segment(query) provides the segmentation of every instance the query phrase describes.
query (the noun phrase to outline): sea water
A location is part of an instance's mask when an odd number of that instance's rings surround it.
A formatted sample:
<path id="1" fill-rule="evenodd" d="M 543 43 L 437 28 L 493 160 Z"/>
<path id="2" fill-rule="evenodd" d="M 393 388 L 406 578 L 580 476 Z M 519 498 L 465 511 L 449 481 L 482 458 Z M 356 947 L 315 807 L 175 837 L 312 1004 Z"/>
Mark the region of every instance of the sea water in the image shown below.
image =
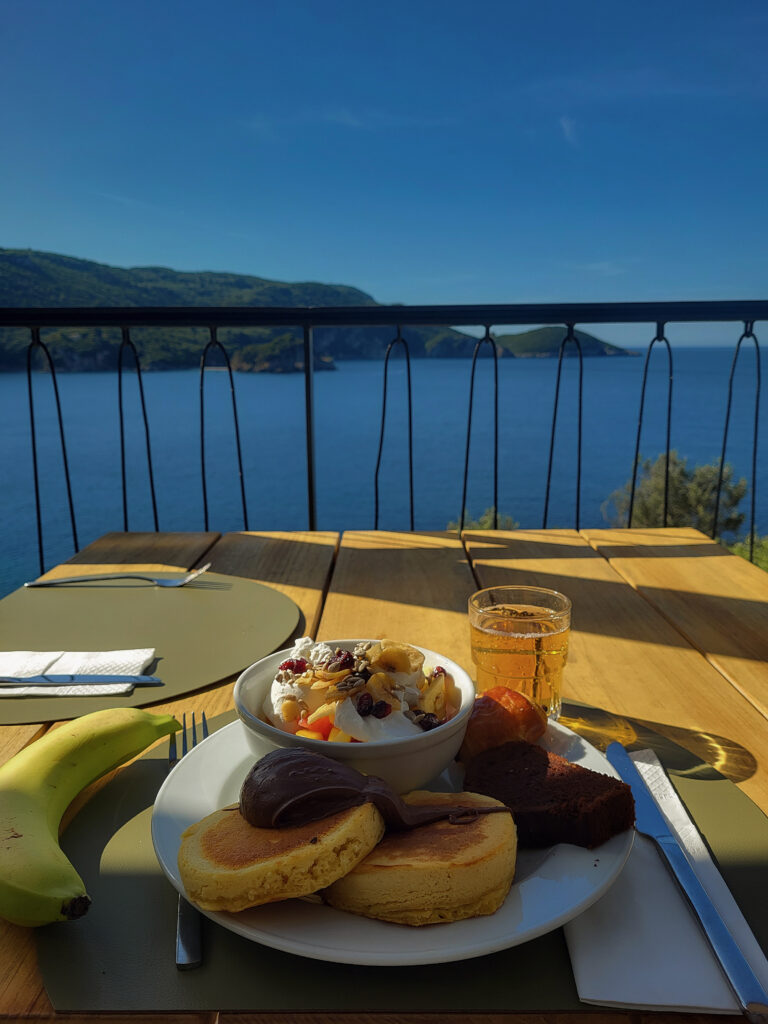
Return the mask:
<path id="1" fill-rule="evenodd" d="M 318 372 L 314 378 L 314 430 L 317 528 L 330 530 L 373 529 L 375 518 L 375 477 L 383 404 L 383 362 L 338 362 L 336 372 Z M 251 530 L 294 530 L 308 527 L 304 376 L 236 373 L 234 382 L 242 455 L 247 523 Z M 414 526 L 420 530 L 441 530 L 461 515 L 470 389 L 470 360 L 412 359 Z M 106 531 L 124 529 L 116 373 L 61 374 L 57 375 L 80 548 Z M 501 359 L 499 363 L 499 511 L 527 529 L 543 524 L 557 369 L 557 359 Z M 584 359 L 580 527 L 610 526 L 606 500 L 632 477 L 644 360 L 641 356 Z M 160 530 L 203 530 L 205 522 L 201 469 L 200 374 L 196 369 L 143 374 Z M 0 595 L 39 573 L 29 412 L 26 374 L 0 375 L 0 514 L 4 554 L 0 570 Z M 675 349 L 671 446 L 694 467 L 720 458 L 733 349 Z M 209 528 L 220 531 L 244 529 L 243 511 L 228 374 L 217 369 L 205 373 L 204 439 Z M 46 567 L 68 558 L 74 549 L 51 378 L 39 372 L 33 381 Z M 380 529 L 409 530 L 408 416 L 405 361 L 393 354 L 388 380 L 385 430 L 378 484 Z M 563 361 L 547 520 L 549 527 L 576 525 L 578 360 Z M 475 518 L 493 504 L 493 362 L 481 356 L 475 374 L 466 507 Z M 154 529 L 144 433 L 136 376 L 124 375 L 128 529 Z M 737 365 L 726 459 L 739 475 L 750 479 L 755 397 L 755 349 L 744 350 Z M 668 371 L 665 352 L 657 346 L 650 360 L 640 452 L 653 460 L 665 450 Z M 765 415 L 761 408 L 756 489 L 756 530 L 768 534 L 768 456 Z M 741 505 L 749 527 L 750 493 Z"/>

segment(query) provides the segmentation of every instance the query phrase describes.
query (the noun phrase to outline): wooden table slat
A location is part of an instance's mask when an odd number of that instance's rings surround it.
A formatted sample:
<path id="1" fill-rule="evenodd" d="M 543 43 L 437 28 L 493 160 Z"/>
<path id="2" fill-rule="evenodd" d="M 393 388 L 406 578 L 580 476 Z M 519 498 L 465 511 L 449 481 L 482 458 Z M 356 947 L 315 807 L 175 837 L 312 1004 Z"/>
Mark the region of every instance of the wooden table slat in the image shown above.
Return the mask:
<path id="1" fill-rule="evenodd" d="M 296 602 L 302 612 L 302 620 L 296 630 L 298 635 L 315 635 L 339 543 L 339 536 L 336 532 L 288 533 L 241 532 L 224 534 L 208 554 L 212 571 L 253 579 L 279 590 Z"/>
<path id="2" fill-rule="evenodd" d="M 318 637 L 325 640 L 347 638 L 389 638 L 419 645 L 447 655 L 468 670 L 471 666 L 469 641 L 466 623 L 467 602 L 476 585 L 457 534 L 348 531 L 343 534 L 336 564 L 322 615 Z"/>
<path id="3" fill-rule="evenodd" d="M 631 530 L 583 530 L 582 534 L 613 568 L 689 640 L 764 716 L 768 717 L 768 573 L 742 558 L 732 556 L 721 546 L 694 529 L 635 529 Z"/>
<path id="4" fill-rule="evenodd" d="M 104 535 L 82 549 L 69 559 L 65 566 L 83 566 L 82 572 L 88 571 L 99 572 L 122 566 L 127 563 L 141 565 L 148 570 L 156 571 L 189 569 L 208 559 L 203 557 L 221 536 L 218 532 L 191 532 L 112 532 Z M 56 568 L 58 575 L 66 575 L 71 569 Z"/>

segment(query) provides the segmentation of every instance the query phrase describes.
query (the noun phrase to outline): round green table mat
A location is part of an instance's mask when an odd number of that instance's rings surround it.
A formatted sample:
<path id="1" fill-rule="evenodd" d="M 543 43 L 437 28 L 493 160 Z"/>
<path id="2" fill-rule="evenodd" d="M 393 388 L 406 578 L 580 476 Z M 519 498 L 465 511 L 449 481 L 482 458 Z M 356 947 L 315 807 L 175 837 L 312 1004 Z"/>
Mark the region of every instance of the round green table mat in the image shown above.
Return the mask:
<path id="1" fill-rule="evenodd" d="M 208 572 L 198 580 L 181 588 L 164 588 L 136 581 L 115 580 L 47 588 L 21 588 L 0 601 L 0 651 L 97 651 L 155 648 L 156 661 L 147 672 L 162 679 L 162 686 L 140 686 L 127 696 L 93 697 L 0 697 L 0 725 L 64 720 L 113 706 L 142 706 L 171 700 L 185 693 L 224 680 L 279 648 L 292 634 L 300 620 L 300 610 L 290 598 L 276 590 L 251 580 Z M 157 577 L 176 575 L 171 573 L 156 573 Z"/>

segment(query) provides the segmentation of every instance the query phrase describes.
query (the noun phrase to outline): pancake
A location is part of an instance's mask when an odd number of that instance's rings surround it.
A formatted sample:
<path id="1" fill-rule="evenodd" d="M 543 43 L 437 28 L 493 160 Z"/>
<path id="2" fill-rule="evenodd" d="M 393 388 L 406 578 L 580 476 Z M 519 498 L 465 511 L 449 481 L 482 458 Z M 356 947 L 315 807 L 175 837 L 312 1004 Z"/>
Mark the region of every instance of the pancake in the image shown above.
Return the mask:
<path id="1" fill-rule="evenodd" d="M 385 921 L 416 926 L 454 921 L 494 913 L 505 900 L 513 879 L 516 860 L 516 828 L 510 813 L 481 814 L 462 824 L 443 820 L 406 831 L 388 833 L 379 845 L 350 872 L 323 891 L 323 900 L 337 909 Z M 460 806 L 501 806 L 496 800 L 474 793 L 434 793 L 416 791 L 402 798 L 409 804 L 445 803 Z"/>
<path id="2" fill-rule="evenodd" d="M 262 828 L 250 825 L 235 806 L 218 810 L 186 829 L 182 835 L 178 858 L 179 872 L 189 899 L 205 910 L 234 912 L 262 904 L 309 895 L 329 885 L 355 867 L 376 845 L 384 833 L 384 820 L 373 804 L 365 803 L 311 823 L 292 827 Z"/>

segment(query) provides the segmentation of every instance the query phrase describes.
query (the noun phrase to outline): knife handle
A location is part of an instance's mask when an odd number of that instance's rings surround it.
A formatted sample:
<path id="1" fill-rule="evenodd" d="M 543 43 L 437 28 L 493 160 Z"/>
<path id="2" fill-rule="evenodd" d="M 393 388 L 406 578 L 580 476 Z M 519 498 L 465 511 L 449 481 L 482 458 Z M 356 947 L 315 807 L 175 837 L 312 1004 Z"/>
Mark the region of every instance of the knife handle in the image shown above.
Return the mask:
<path id="1" fill-rule="evenodd" d="M 754 1024 L 768 1024 L 768 995 L 754 973 L 677 842 L 671 837 L 662 837 L 655 840 L 701 923 L 704 933 L 721 965 L 745 1016 Z"/>

